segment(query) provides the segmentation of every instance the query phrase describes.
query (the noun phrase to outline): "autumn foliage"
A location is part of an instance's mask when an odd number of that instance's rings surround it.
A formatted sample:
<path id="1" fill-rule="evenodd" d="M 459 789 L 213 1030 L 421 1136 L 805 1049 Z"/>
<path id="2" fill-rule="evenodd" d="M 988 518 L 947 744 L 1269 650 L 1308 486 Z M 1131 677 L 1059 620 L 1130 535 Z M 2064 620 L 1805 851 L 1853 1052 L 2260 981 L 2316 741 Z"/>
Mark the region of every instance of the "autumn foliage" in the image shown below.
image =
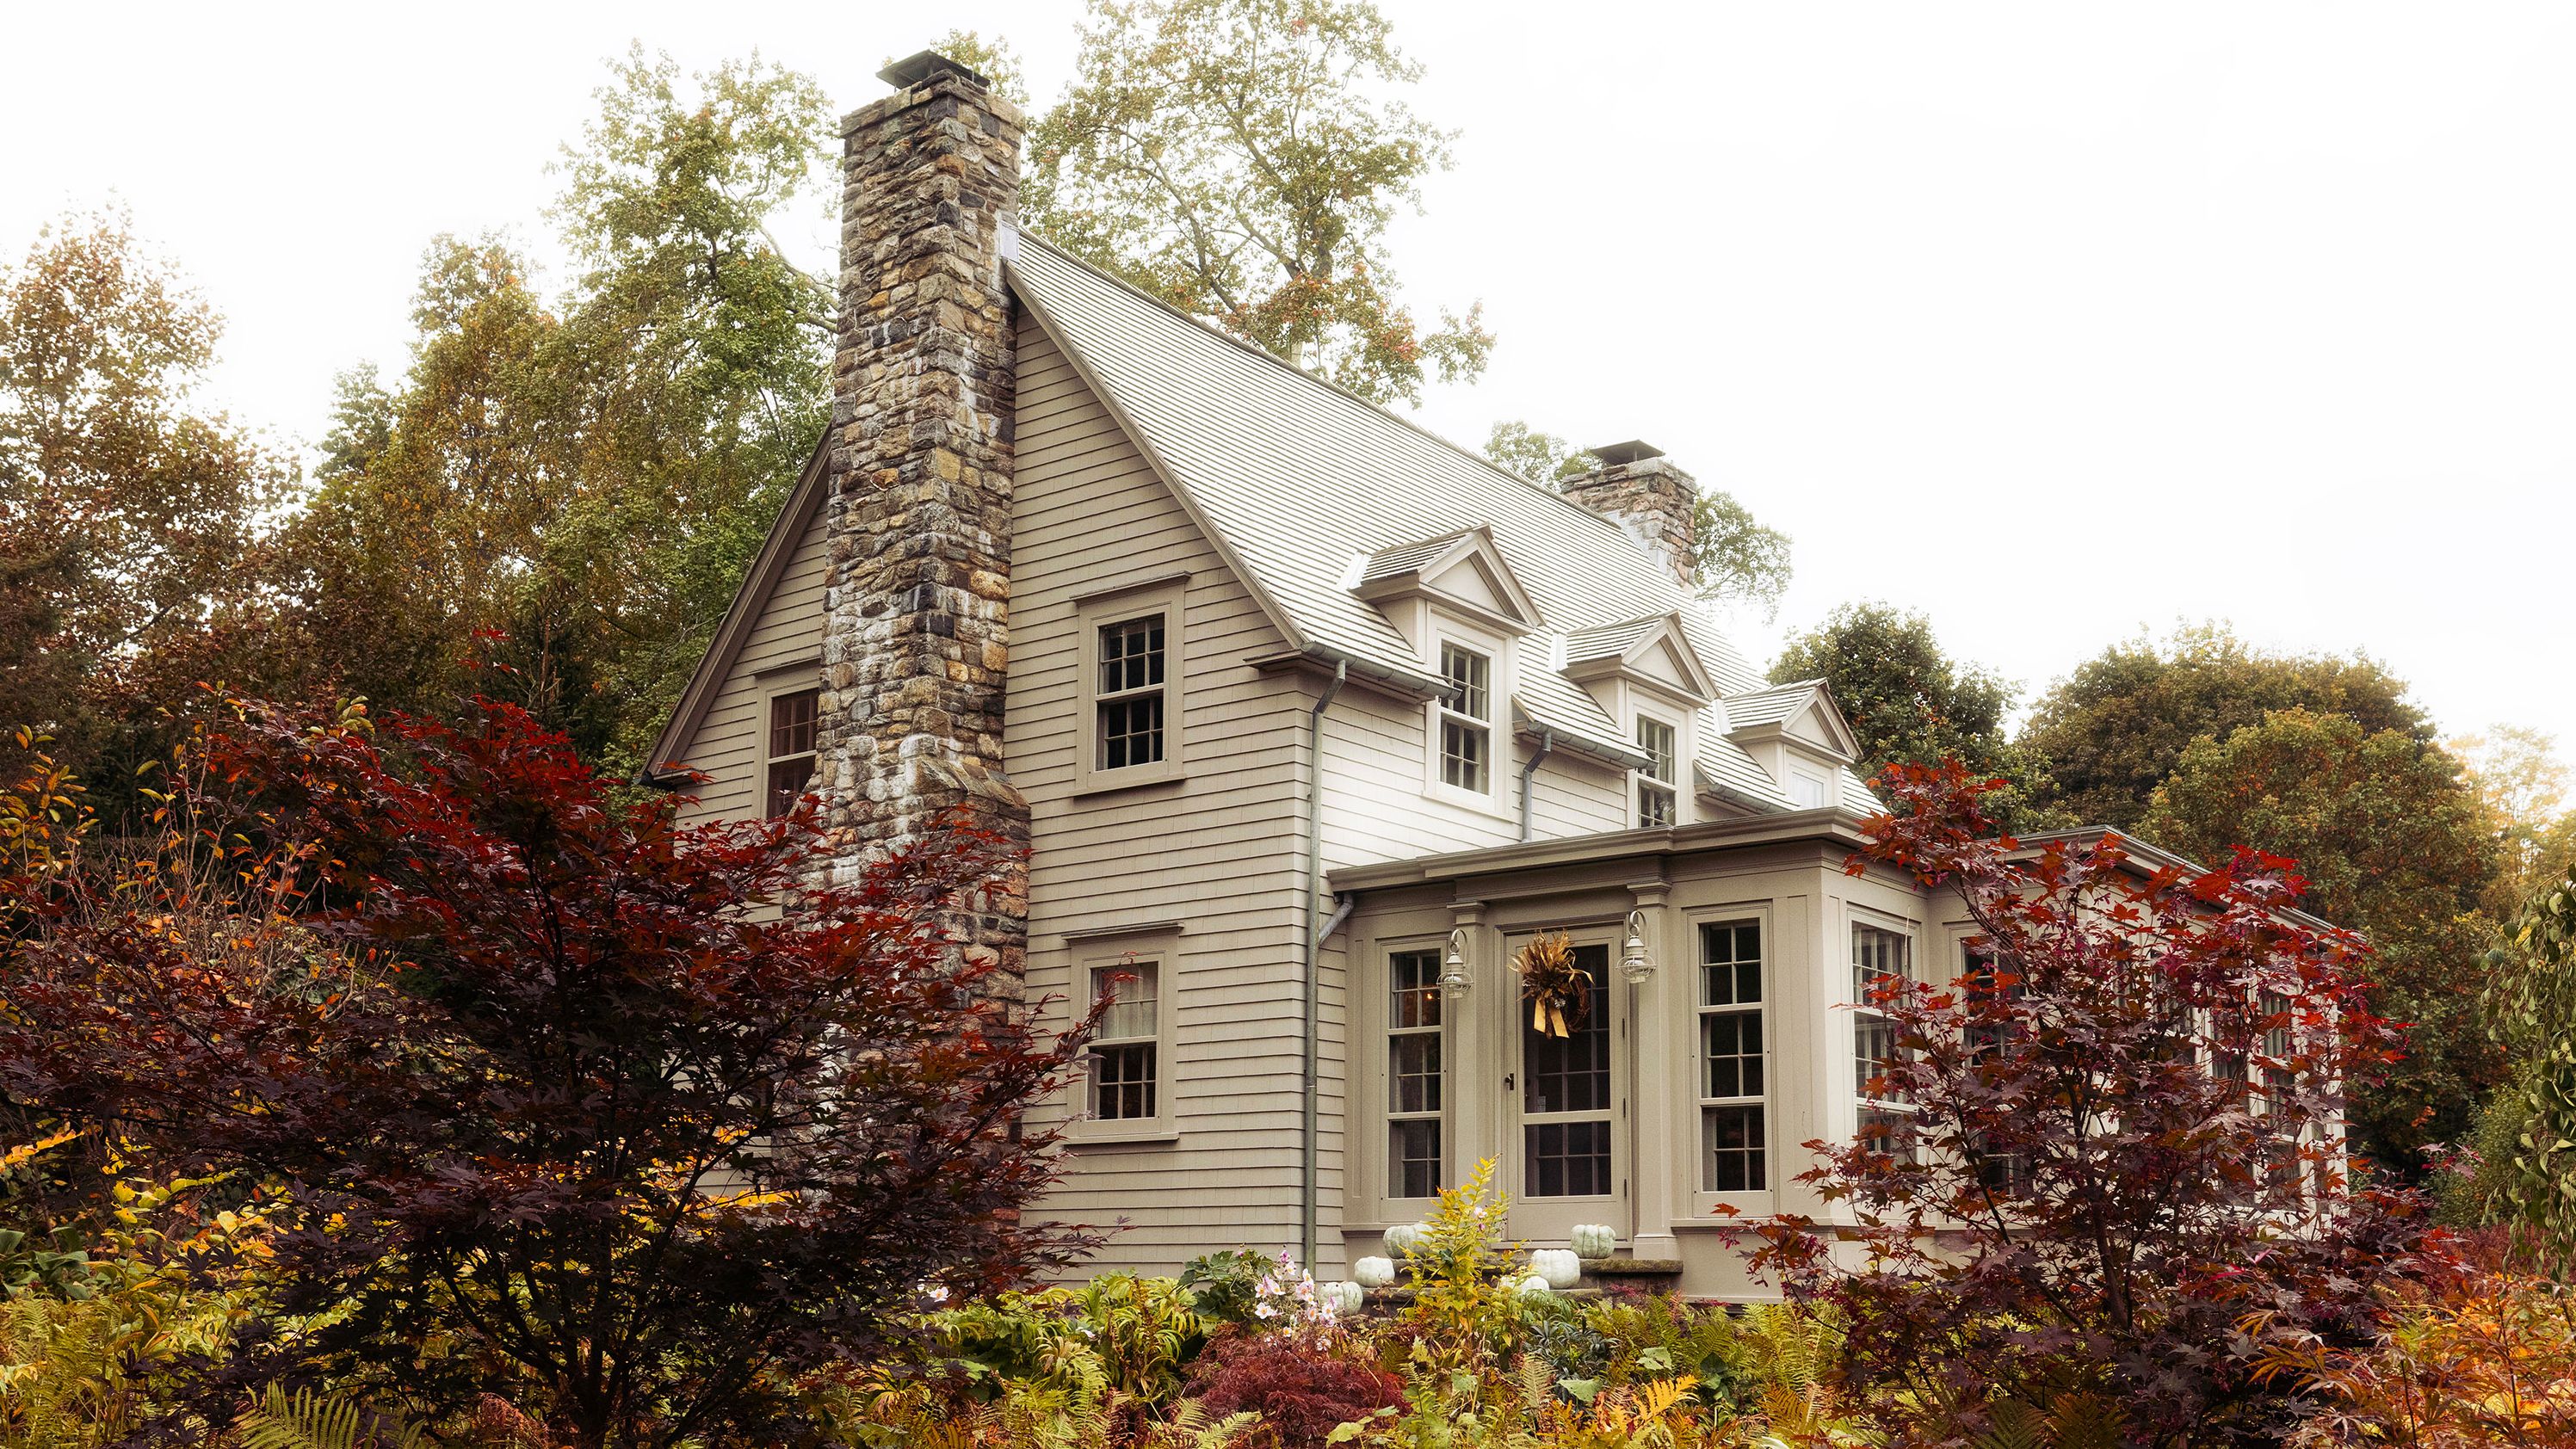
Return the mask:
<path id="1" fill-rule="evenodd" d="M 810 818 L 681 827 L 670 799 L 628 800 L 519 709 L 485 703 L 455 726 L 399 718 L 380 734 L 357 712 L 333 718 L 234 702 L 190 747 L 160 817 L 163 839 L 20 883 L 21 933 L 0 961 L 0 1092 L 14 1108 L 101 1133 L 171 1177 L 227 1174 L 270 1223 L 272 1303 L 208 1373 L 210 1402 L 237 1402 L 243 1387 L 316 1373 L 433 1417 L 469 1411 L 490 1391 L 549 1407 L 550 1432 L 574 1445 L 734 1442 L 792 1411 L 781 1387 L 800 1371 L 880 1348 L 927 1288 L 978 1294 L 1071 1259 L 1084 1243 L 1018 1215 L 1052 1176 L 1047 1135 L 1021 1129 L 1021 1112 L 1074 1062 L 1081 1036 L 1039 1039 L 948 955 L 939 915 L 995 865 L 984 842 L 959 834 L 887 856 L 844 886 L 817 882 L 820 833 Z"/>
<path id="2" fill-rule="evenodd" d="M 2286 861 L 2246 853 L 2199 873 L 2133 856 L 2115 835 L 2083 848 L 2059 841 L 2027 847 L 1995 830 L 1982 805 L 1995 788 L 1952 765 L 1894 767 L 1882 778 L 1898 805 L 1852 870 L 1891 865 L 1963 900 L 1978 964 L 1958 983 L 1887 982 L 1872 993 L 1897 1047 L 1866 1095 L 1898 1104 L 1891 1132 L 1847 1143 L 1808 1143 L 1823 1159 L 1804 1179 L 1850 1210 L 1847 1224 L 1780 1221 L 1761 1229 L 1757 1264 L 1849 1315 L 1846 1371 L 1900 1443 L 1970 1438 L 2072 1396 L 2120 1406 L 2123 1438 L 2140 1445 L 2255 1440 L 2277 1433 L 2296 1408 L 2260 1371 L 2262 1346 L 2248 1325 L 2348 1346 L 2366 1340 L 2376 1321 L 2372 1286 L 2404 1261 L 2416 1234 L 2413 1201 L 2354 1182 L 2339 1143 L 2344 1085 L 2385 1064 L 2397 1034 L 2362 1008 L 2360 940 L 2288 911 L 2300 887 Z"/>

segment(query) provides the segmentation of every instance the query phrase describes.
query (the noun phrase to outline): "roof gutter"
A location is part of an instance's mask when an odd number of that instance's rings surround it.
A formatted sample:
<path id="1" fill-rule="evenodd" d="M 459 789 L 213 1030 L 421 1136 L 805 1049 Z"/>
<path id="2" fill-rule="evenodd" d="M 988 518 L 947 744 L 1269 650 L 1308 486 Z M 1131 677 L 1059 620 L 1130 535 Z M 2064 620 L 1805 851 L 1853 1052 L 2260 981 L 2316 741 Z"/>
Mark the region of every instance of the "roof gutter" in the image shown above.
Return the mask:
<path id="1" fill-rule="evenodd" d="M 1305 934 L 1302 993 L 1302 1039 L 1300 1181 L 1301 1261 L 1311 1270 L 1316 1258 L 1319 1227 L 1319 1039 L 1320 949 L 1326 931 L 1318 928 L 1319 903 L 1323 889 L 1321 799 L 1322 734 L 1324 714 L 1349 680 L 1349 660 L 1337 661 L 1334 676 L 1310 712 L 1306 833 Z M 1347 903 L 1333 919 L 1336 926 L 1350 910 Z"/>
<path id="2" fill-rule="evenodd" d="M 1395 668 L 1324 644 L 1302 643 L 1293 648 L 1245 657 L 1246 663 L 1265 671 L 1296 670 L 1310 671 L 1400 696 L 1418 704 L 1449 694 L 1446 681 L 1427 674 Z"/>

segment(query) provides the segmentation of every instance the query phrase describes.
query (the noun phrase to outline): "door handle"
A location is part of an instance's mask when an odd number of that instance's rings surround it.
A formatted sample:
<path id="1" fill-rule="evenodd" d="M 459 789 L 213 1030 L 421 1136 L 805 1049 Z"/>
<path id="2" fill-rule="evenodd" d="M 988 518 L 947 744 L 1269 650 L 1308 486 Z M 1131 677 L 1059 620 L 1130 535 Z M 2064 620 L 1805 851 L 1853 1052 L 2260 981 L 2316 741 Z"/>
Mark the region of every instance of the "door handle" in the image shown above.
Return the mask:
<path id="1" fill-rule="evenodd" d="M 1516 1075 L 1507 1073 L 1503 1085 L 1505 1092 L 1509 1093 L 1515 1089 Z"/>

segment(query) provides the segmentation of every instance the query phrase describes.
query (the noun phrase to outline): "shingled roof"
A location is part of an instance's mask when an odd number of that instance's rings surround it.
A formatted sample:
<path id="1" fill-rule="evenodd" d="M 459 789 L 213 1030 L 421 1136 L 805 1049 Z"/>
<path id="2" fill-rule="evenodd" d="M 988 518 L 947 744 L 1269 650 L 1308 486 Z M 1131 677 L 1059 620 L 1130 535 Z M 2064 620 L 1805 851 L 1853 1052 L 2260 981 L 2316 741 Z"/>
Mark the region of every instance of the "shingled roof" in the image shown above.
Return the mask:
<path id="1" fill-rule="evenodd" d="M 1765 683 L 1659 562 L 1646 555 L 1615 522 L 1199 322 L 1033 237 L 1021 238 L 1009 281 L 1149 459 L 1210 527 L 1295 651 L 1380 679 L 1436 689 L 1410 643 L 1380 611 L 1349 588 L 1355 575 L 1388 571 L 1430 544 L 1482 526 L 1550 626 L 1518 640 L 1516 714 L 1525 731 L 1549 730 L 1564 744 L 1621 764 L 1641 759 L 1625 730 L 1556 665 L 1561 636 L 1598 648 L 1625 626 L 1677 612 L 1687 640 L 1724 698 L 1762 693 Z M 1725 737 L 1722 701 L 1702 731 L 1701 772 L 1747 805 L 1792 808 L 1761 767 Z"/>

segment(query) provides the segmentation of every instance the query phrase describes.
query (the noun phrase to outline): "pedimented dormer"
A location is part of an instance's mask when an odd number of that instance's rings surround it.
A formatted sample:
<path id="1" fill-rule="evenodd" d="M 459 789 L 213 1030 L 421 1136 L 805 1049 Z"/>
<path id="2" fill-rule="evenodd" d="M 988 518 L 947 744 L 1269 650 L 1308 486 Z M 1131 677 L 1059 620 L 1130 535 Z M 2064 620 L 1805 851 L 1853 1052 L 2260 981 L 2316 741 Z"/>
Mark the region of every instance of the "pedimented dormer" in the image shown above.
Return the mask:
<path id="1" fill-rule="evenodd" d="M 1543 627 L 1543 617 L 1493 542 L 1489 528 L 1480 526 L 1421 541 L 1393 546 L 1353 560 L 1350 592 L 1377 606 L 1420 651 L 1432 634 L 1430 612 L 1436 610 L 1505 637 L 1515 637 Z"/>
<path id="2" fill-rule="evenodd" d="M 1860 745 L 1822 679 L 1797 682 L 1726 699 L 1728 738 L 1761 764 L 1796 809 L 1817 808 L 1834 803 L 1840 794 L 1841 771 L 1858 761 Z"/>
<path id="3" fill-rule="evenodd" d="M 1675 612 L 1582 630 L 1566 635 L 1562 642 L 1561 671 L 1587 688 L 1615 718 L 1622 713 L 1616 687 L 1624 685 L 1662 697 L 1670 703 L 1696 710 L 1717 699 L 1719 691 L 1708 669 L 1690 643 Z"/>

